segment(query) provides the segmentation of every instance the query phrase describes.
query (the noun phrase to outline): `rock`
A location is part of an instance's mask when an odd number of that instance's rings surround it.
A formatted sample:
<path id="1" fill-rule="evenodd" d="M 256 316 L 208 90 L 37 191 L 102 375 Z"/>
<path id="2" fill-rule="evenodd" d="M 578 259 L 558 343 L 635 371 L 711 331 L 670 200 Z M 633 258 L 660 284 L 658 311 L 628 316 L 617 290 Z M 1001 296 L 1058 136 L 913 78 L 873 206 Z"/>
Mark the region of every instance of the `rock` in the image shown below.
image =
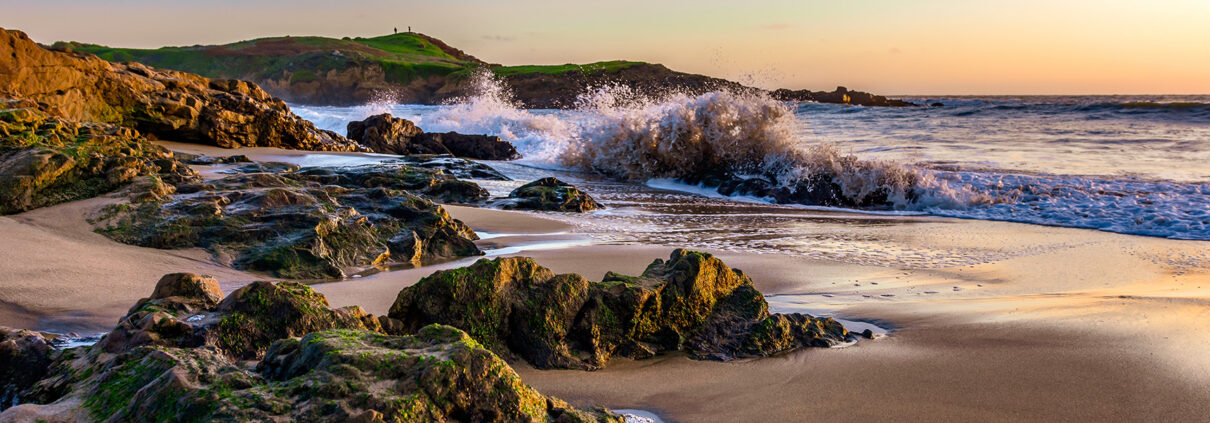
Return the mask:
<path id="1" fill-rule="evenodd" d="M 331 309 L 324 296 L 305 285 L 289 282 L 254 282 L 233 292 L 225 299 L 214 299 L 218 284 L 212 279 L 192 274 L 169 274 L 160 279 L 152 296 L 138 301 L 115 328 L 97 343 L 95 350 L 113 354 L 120 354 L 145 346 L 184 348 L 212 347 L 233 359 L 254 359 L 260 357 L 273 341 L 280 339 L 333 328 L 380 330 L 377 320 L 356 307 Z"/>
<path id="2" fill-rule="evenodd" d="M 528 258 L 503 258 L 479 261 L 469 267 L 436 272 L 400 292 L 389 313 L 391 331 L 411 331 L 433 322 L 461 328 L 482 344 L 504 357 L 519 357 L 539 368 L 600 369 L 614 356 L 646 358 L 663 352 L 685 350 L 694 358 L 720 360 L 767 356 L 802 347 L 832 345 L 844 340 L 849 334 L 836 320 L 799 314 L 769 314 L 765 300 L 746 275 L 708 254 L 677 249 L 667 261 L 655 260 L 640 277 L 608 273 L 601 282 L 591 282 L 576 274 L 557 275 Z"/>
<path id="3" fill-rule="evenodd" d="M 496 203 L 502 208 L 549 211 L 572 212 L 581 213 L 604 208 L 590 196 L 571 185 L 552 177 L 547 177 L 529 183 L 513 190 L 505 200 Z"/>
<path id="4" fill-rule="evenodd" d="M 198 275 L 190 273 L 175 273 L 163 276 L 158 282 L 150 299 L 154 300 L 172 297 L 181 297 L 198 299 L 209 305 L 217 305 L 223 298 L 222 292 L 217 280 L 211 277 Z"/>
<path id="5" fill-rule="evenodd" d="M 780 101 L 796 101 L 826 103 L 881 107 L 906 107 L 919 106 L 918 104 L 896 99 L 891 99 L 881 96 L 859 91 L 851 91 L 844 87 L 839 87 L 831 92 L 821 91 L 799 90 L 779 89 L 770 93 L 773 98 Z"/>
<path id="6" fill-rule="evenodd" d="M 484 160 L 510 160 L 520 158 L 514 146 L 496 136 L 480 135 L 465 135 L 454 132 L 442 133 L 425 133 L 411 121 L 394 117 L 387 113 L 371 116 L 361 121 L 354 121 L 347 124 L 347 134 L 349 138 L 366 146 L 375 152 L 404 155 L 422 154 L 429 155 L 445 155 Z"/>
<path id="7" fill-rule="evenodd" d="M 43 106 L 27 101 L 2 100 L 0 104 L 0 214 L 16 213 L 65 202 L 92 197 L 113 191 L 134 181 L 144 181 L 143 191 L 153 196 L 163 195 L 172 189 L 169 184 L 197 180 L 197 173 L 175 160 L 168 151 L 147 141 L 135 130 L 108 124 L 74 122 L 51 116 Z"/>
<path id="8" fill-rule="evenodd" d="M 444 133 L 424 133 L 419 136 L 419 143 L 423 145 L 440 145 L 453 156 L 484 160 L 512 160 L 522 158 L 512 144 L 496 136 L 484 135 L 474 135 L 460 134 L 456 132 L 448 132 Z"/>
<path id="9" fill-rule="evenodd" d="M 318 129 L 311 123 L 291 113 L 284 102 L 269 95 L 253 83 L 235 80 L 214 80 L 188 73 L 158 69 L 135 63 L 110 63 L 91 55 L 45 50 L 19 31 L 0 29 L 0 97 L 21 98 L 47 104 L 56 116 L 77 121 L 93 121 L 122 125 L 162 139 L 209 144 L 227 148 L 260 146 L 308 150 L 359 151 L 365 148 L 334 133 Z"/>
<path id="10" fill-rule="evenodd" d="M 36 332 L 0 326 L 0 410 L 17 405 L 21 400 L 20 393 L 30 387 L 48 373 L 52 360 L 52 346 L 49 340 L 42 334 Z"/>
<path id="11" fill-rule="evenodd" d="M 941 102 L 934 102 L 930 104 L 930 107 L 944 107 L 944 104 Z"/>
<path id="12" fill-rule="evenodd" d="M 414 193 L 446 201 L 478 201 L 488 194 L 473 183 L 456 180 L 441 170 L 395 164 L 337 168 L 306 168 L 260 163 L 241 166 L 233 176 L 180 188 L 185 193 L 166 201 L 110 205 L 93 217 L 99 232 L 121 242 L 156 248 L 202 247 L 212 252 L 218 260 L 238 268 L 264 272 L 283 278 L 312 279 L 342 278 L 349 273 L 396 263 L 419 263 L 482 254 L 472 241 L 479 239 L 469 227 L 451 217 L 442 207 Z"/>
<path id="13" fill-rule="evenodd" d="M 409 120 L 396 118 L 386 113 L 371 116 L 361 121 L 352 121 L 347 124 L 347 137 L 352 140 L 357 141 L 375 152 L 395 154 L 448 154 L 444 148 L 427 149 L 424 145 L 412 145 L 412 139 L 424 132 Z"/>
<path id="14" fill-rule="evenodd" d="M 196 155 L 187 153 L 173 152 L 174 157 L 184 163 L 192 165 L 207 165 L 226 164 L 249 163 L 252 161 L 245 155 L 217 156 Z"/>
<path id="15" fill-rule="evenodd" d="M 408 336 L 384 336 L 375 318 L 355 308 L 330 309 L 324 297 L 303 284 L 255 282 L 232 293 L 217 306 L 201 305 L 208 295 L 190 295 L 193 285 L 202 278 L 194 274 L 165 275 L 155 292 L 169 296 L 141 300 L 115 330 L 94 346 L 61 351 L 50 361 L 45 354 L 27 354 L 23 357 L 41 357 L 38 365 L 18 369 L 50 369 L 50 374 L 22 393 L 29 401 L 0 413 L 0 421 L 502 421 L 623 422 L 620 416 L 603 409 L 578 409 L 526 386 L 508 364 L 458 329 L 432 324 Z M 1 355 L 12 338 L 8 333 L 0 347 Z"/>

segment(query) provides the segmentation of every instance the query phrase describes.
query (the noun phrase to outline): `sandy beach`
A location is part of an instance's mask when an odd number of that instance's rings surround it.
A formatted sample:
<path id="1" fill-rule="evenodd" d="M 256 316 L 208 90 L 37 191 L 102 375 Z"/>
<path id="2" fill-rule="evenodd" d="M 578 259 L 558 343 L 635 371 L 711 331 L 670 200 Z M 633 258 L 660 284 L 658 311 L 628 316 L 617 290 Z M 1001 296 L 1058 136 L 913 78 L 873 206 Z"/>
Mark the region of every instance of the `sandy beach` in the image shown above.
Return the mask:
<path id="1" fill-rule="evenodd" d="M 602 371 L 542 371 L 514 362 L 525 383 L 577 404 L 653 411 L 667 421 L 908 420 L 1204 420 L 1210 413 L 1210 360 L 1204 353 L 1210 341 L 1210 261 L 1206 242 L 1169 240 L 1075 229 L 987 221 L 826 213 L 812 224 L 855 235 L 836 241 L 875 256 L 900 251 L 902 260 L 832 260 L 807 256 L 718 251 L 719 258 L 750 275 L 776 311 L 811 311 L 890 328 L 890 335 L 840 348 L 806 350 L 771 358 L 724 363 L 692 360 L 675 354 L 642 361 L 618 360 Z M 93 232 L 84 217 L 109 199 L 99 197 L 0 218 L 0 235 L 7 255 L 0 268 L 0 324 L 54 331 L 100 332 L 111 326 L 136 299 L 146 296 L 162 273 L 186 271 L 215 275 L 226 292 L 249 281 L 267 278 L 219 266 L 201 250 L 159 250 L 122 245 Z M 597 280 L 607 271 L 638 274 L 654 259 L 668 256 L 674 245 L 604 242 L 563 216 L 449 206 L 449 212 L 486 236 L 477 243 L 490 255 L 524 255 L 560 273 L 575 272 Z M 479 258 L 468 259 L 314 285 L 334 306 L 359 305 L 374 314 L 386 314 L 398 290 L 439 269 L 466 265 Z M 316 156 L 268 149 L 224 152 L 249 154 L 259 160 Z M 972 264 L 952 266 L 931 256 L 964 255 Z M 195 146 L 197 153 L 214 150 Z"/>

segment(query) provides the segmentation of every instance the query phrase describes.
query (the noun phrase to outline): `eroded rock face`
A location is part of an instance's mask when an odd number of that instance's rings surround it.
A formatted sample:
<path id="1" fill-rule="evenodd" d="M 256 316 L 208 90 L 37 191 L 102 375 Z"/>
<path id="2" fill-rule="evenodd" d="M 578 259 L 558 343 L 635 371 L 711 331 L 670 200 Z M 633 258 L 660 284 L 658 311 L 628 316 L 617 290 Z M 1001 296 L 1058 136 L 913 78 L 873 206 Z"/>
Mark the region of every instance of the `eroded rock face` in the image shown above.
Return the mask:
<path id="1" fill-rule="evenodd" d="M 22 392 L 24 404 L 4 410 L 0 421 L 306 421 L 329 422 L 358 421 L 495 421 L 622 422 L 621 417 L 603 409 L 577 409 L 556 398 L 544 396 L 524 384 L 508 364 L 456 328 L 430 324 L 409 336 L 383 335 L 376 319 L 355 308 L 330 309 L 324 297 L 302 284 L 257 282 L 243 287 L 216 304 L 211 279 L 195 274 L 166 275 L 157 285 L 154 296 L 141 300 L 113 331 L 97 345 L 56 352 L 49 376 Z"/>
<path id="2" fill-rule="evenodd" d="M 347 133 L 349 138 L 360 143 L 375 152 L 382 153 L 406 155 L 419 154 L 450 155 L 457 157 L 486 160 L 510 160 L 520 158 L 514 146 L 496 136 L 482 135 L 467 135 L 454 132 L 442 133 L 426 133 L 409 120 L 394 117 L 385 113 L 368 117 L 362 121 L 354 121 L 347 124 Z"/>
<path id="3" fill-rule="evenodd" d="M 406 332 L 434 322 L 463 329 L 497 354 L 519 357 L 540 368 L 600 369 L 614 356 L 645 358 L 662 352 L 682 350 L 699 359 L 728 360 L 736 358 L 767 356 L 802 347 L 831 345 L 843 341 L 849 334 L 836 320 L 797 314 L 769 314 L 765 300 L 746 275 L 708 254 L 677 249 L 667 261 L 655 260 L 640 277 L 608 273 L 602 282 L 591 282 L 576 274 L 557 275 L 528 258 L 504 258 L 478 261 L 470 267 L 436 272 L 400 292 L 389 313 L 388 330 Z"/>
<path id="4" fill-rule="evenodd" d="M 452 217 L 442 207 L 417 194 L 443 201 L 478 201 L 488 194 L 473 183 L 457 180 L 441 170 L 393 164 L 340 168 L 298 168 L 292 165 L 259 163 L 244 166 L 233 175 L 206 183 L 179 187 L 182 193 L 167 200 L 109 206 L 94 219 L 102 233 L 118 241 L 155 248 L 205 247 L 218 258 L 238 268 L 270 273 L 277 277 L 308 279 L 339 278 L 352 271 L 395 263 L 417 263 L 482 254 L 472 241 L 479 239 L 470 228 Z"/>
<path id="5" fill-rule="evenodd" d="M 87 198 L 110 192 L 136 181 L 150 186 L 142 192 L 160 194 L 169 189 L 169 184 L 197 180 L 196 172 L 174 159 L 170 152 L 149 142 L 136 131 L 120 126 L 98 123 L 79 123 L 51 116 L 38 104 L 25 100 L 0 100 L 0 214 L 16 213 L 69 201 Z"/>
<path id="6" fill-rule="evenodd" d="M 506 209 L 516 209 L 550 211 L 573 212 L 581 213 L 604 208 L 586 193 L 569 184 L 552 177 L 546 177 L 524 185 L 513 190 L 506 199 L 496 202 L 500 207 Z"/>
<path id="7" fill-rule="evenodd" d="M 92 121 L 118 124 L 164 139 L 209 144 L 227 148 L 258 146 L 309 150 L 358 151 L 364 148 L 335 133 L 318 129 L 311 123 L 291 113 L 284 102 L 270 96 L 254 83 L 235 80 L 213 80 L 188 73 L 158 69 L 135 63 L 111 63 L 91 55 L 45 50 L 19 31 L 0 29 L 0 97 L 27 99 L 50 105 L 53 115 L 77 121 Z"/>

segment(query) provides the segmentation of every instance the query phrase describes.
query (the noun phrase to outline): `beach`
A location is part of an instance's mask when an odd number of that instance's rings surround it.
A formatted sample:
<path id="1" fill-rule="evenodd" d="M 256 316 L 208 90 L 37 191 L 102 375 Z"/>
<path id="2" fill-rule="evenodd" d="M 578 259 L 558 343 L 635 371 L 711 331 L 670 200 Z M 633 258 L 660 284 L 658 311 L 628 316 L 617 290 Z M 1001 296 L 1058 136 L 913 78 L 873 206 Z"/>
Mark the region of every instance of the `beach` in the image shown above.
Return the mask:
<path id="1" fill-rule="evenodd" d="M 1018 421 L 1023 420 L 1201 420 L 1210 414 L 1210 359 L 1203 354 L 1210 341 L 1210 258 L 1205 241 L 1182 241 L 1078 229 L 952 218 L 789 210 L 787 225 L 812 225 L 813 230 L 844 234 L 832 238 L 833 251 L 862 252 L 821 256 L 714 250 L 727 265 L 745 271 L 769 300 L 772 311 L 807 311 L 886 328 L 889 334 L 838 348 L 803 350 L 768 358 L 730 362 L 696 361 L 675 353 L 646 360 L 616 360 L 600 371 L 536 370 L 521 361 L 512 363 L 528 385 L 576 404 L 648 410 L 668 421 L 865 420 L 873 419 Z M 215 275 L 225 293 L 254 280 L 272 278 L 222 267 L 201 250 L 160 250 L 123 245 L 93 232 L 85 217 L 109 200 L 105 197 L 60 205 L 0 218 L 0 235 L 11 258 L 0 264 L 0 324 L 52 331 L 101 332 L 112 326 L 136 300 L 147 295 L 161 274 L 184 271 Z M 676 245 L 600 236 L 592 217 L 447 206 L 449 213 L 486 236 L 477 243 L 490 255 L 526 255 L 558 273 L 578 273 L 597 281 L 607 271 L 638 275 L 655 258 L 666 258 Z M 398 291 L 436 270 L 468 265 L 474 257 L 410 269 L 385 272 L 311 285 L 334 306 L 359 305 L 372 314 L 386 314 Z M 248 154 L 253 160 L 313 160 L 321 154 L 268 149 L 222 150 L 193 145 L 194 153 Z M 199 167 L 205 173 L 222 167 Z"/>

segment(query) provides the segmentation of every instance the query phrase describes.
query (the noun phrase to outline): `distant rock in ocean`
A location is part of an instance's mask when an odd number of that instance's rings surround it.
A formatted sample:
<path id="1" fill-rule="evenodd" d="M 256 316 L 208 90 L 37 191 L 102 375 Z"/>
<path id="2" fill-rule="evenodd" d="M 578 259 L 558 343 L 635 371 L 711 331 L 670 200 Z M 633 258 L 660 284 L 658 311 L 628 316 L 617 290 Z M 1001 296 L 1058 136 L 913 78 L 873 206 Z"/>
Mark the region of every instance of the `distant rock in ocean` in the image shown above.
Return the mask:
<path id="1" fill-rule="evenodd" d="M 908 107 L 919 106 L 918 104 L 896 99 L 888 99 L 887 97 L 859 91 L 851 91 L 842 86 L 831 92 L 821 91 L 799 90 L 779 89 L 770 93 L 773 98 L 782 101 L 796 101 L 841 104 L 880 107 Z"/>

